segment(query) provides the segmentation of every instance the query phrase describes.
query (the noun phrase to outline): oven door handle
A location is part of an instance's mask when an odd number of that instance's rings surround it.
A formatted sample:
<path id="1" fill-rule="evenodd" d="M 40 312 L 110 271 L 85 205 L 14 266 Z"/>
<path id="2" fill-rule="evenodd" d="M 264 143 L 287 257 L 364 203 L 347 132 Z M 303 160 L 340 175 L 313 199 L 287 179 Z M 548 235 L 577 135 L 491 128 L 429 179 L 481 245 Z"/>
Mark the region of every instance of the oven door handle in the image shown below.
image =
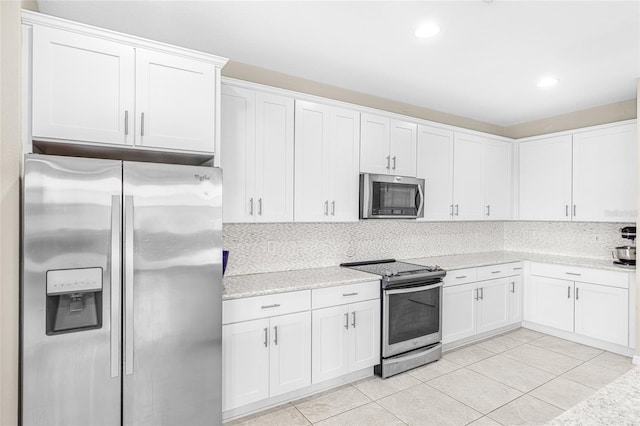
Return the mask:
<path id="1" fill-rule="evenodd" d="M 393 289 L 388 289 L 384 290 L 385 294 L 389 295 L 400 294 L 413 293 L 426 290 L 430 290 L 438 288 L 443 286 L 443 282 L 438 282 L 438 283 L 426 285 L 427 286 L 418 286 L 405 288 Z"/>

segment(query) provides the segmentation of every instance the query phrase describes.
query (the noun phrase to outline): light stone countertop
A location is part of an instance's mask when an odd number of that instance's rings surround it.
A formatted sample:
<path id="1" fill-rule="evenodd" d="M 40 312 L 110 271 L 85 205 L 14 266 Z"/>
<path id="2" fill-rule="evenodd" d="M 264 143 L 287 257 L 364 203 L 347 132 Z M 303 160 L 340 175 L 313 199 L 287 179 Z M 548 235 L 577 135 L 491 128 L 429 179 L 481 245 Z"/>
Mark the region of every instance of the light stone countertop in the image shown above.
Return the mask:
<path id="1" fill-rule="evenodd" d="M 277 293 L 358 283 L 380 279 L 380 276 L 336 266 L 319 268 L 242 275 L 226 276 L 223 280 L 223 300 L 233 299 Z M 522 252 L 498 251 L 411 259 L 401 259 L 408 262 L 423 265 L 438 265 L 447 270 L 452 270 L 493 265 L 527 260 L 531 261 L 621 271 L 636 271 L 629 268 L 614 265 L 611 260 L 539 254 Z"/>
<path id="2" fill-rule="evenodd" d="M 580 425 L 588 426 L 593 425 L 635 425 L 640 424 L 640 367 L 635 367 L 585 400 L 579 403 L 551 421 L 546 425 L 555 426 Z"/>

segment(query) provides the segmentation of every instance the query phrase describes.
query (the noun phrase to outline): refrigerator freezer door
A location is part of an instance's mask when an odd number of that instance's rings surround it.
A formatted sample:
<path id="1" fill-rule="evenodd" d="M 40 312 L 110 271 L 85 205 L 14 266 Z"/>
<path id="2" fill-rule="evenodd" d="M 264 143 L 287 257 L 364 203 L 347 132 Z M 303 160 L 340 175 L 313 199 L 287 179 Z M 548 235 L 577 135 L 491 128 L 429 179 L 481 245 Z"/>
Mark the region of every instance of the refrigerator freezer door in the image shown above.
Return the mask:
<path id="1" fill-rule="evenodd" d="M 21 292 L 22 340 L 22 425 L 115 425 L 120 423 L 121 402 L 119 286 L 120 280 L 121 162 L 117 161 L 34 155 L 27 155 L 24 166 L 23 199 L 23 272 Z"/>
<path id="2" fill-rule="evenodd" d="M 221 424 L 221 280 L 222 182 L 221 171 L 216 168 L 125 162 L 123 175 L 124 199 L 124 335 L 123 420 L 124 425 L 212 425 Z"/>

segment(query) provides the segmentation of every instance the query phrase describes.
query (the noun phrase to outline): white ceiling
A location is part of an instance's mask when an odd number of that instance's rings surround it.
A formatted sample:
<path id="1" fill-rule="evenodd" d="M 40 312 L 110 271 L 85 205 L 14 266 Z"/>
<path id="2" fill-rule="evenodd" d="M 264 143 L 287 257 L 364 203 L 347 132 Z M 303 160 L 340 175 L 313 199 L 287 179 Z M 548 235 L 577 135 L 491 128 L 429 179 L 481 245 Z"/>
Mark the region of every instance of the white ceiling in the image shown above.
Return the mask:
<path id="1" fill-rule="evenodd" d="M 256 2 L 234 1 L 73 1 L 39 0 L 40 12 L 227 57 L 235 61 L 394 100 L 505 126 L 628 99 L 636 97 L 636 80 L 640 75 L 640 1 L 481 1 L 323 1 Z M 436 21 L 443 29 L 435 38 L 420 40 L 413 35 L 416 28 L 425 21 Z M 548 73 L 557 76 L 560 82 L 555 88 L 543 90 L 536 87 L 537 80 Z"/>

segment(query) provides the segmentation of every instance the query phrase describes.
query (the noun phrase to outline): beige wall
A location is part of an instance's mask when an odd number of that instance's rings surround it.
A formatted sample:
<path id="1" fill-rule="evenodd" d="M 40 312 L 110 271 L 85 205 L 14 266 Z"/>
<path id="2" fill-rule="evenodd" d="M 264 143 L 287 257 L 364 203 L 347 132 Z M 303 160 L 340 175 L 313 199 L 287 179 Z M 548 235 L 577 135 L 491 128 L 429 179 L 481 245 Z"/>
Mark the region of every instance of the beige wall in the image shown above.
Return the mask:
<path id="1" fill-rule="evenodd" d="M 18 312 L 19 266 L 19 168 L 21 151 L 20 130 L 20 11 L 20 1 L 0 1 L 0 164 L 0 362 L 0 425 L 17 425 L 18 379 Z"/>
<path id="2" fill-rule="evenodd" d="M 414 117 L 489 133 L 514 138 L 520 138 L 636 118 L 637 113 L 636 100 L 632 99 L 570 113 L 506 127 L 500 126 L 430 109 L 407 104 L 309 80 L 233 61 L 229 61 L 222 71 L 223 76 L 239 79 L 328 98 Z"/>

